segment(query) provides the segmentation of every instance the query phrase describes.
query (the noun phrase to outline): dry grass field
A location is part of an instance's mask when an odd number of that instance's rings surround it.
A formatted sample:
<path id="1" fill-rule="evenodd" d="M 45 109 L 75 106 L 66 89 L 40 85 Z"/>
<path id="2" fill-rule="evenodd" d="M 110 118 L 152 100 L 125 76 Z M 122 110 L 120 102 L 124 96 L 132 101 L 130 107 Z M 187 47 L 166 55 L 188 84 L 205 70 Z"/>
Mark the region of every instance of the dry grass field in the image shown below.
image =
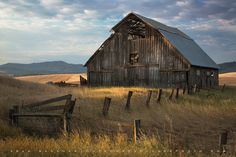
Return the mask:
<path id="1" fill-rule="evenodd" d="M 48 82 L 58 82 L 65 81 L 67 83 L 74 83 L 79 84 L 80 80 L 80 76 L 82 76 L 86 78 L 87 78 L 86 74 L 82 73 L 84 74 L 56 74 L 44 75 L 40 75 L 24 76 L 16 77 L 16 79 L 23 80 L 23 81 L 27 81 L 39 83 L 43 83 L 44 84 Z"/>
<path id="2" fill-rule="evenodd" d="M 219 141 L 219 134 L 225 130 L 229 130 L 227 149 L 231 151 L 231 156 L 235 155 L 236 143 L 236 88 L 227 86 L 223 93 L 218 89 L 206 90 L 202 90 L 198 93 L 191 95 L 183 95 L 181 92 L 178 100 L 168 100 L 170 90 L 164 88 L 164 93 L 160 104 L 156 103 L 156 94 L 153 94 L 149 109 L 145 105 L 147 94 L 147 88 L 126 88 L 122 87 L 100 88 L 89 88 L 85 87 L 73 88 L 62 88 L 46 85 L 27 82 L 4 77 L 0 77 L 0 120 L 2 125 L 0 125 L 0 150 L 5 151 L 10 153 L 9 150 L 33 150 L 31 156 L 39 150 L 65 151 L 61 156 L 146 156 L 217 156 L 218 145 Z M 62 95 L 69 93 L 73 94 L 77 101 L 73 116 L 74 134 L 69 137 L 63 136 L 57 139 L 45 137 L 39 138 L 26 135 L 18 128 L 14 128 L 8 125 L 8 111 L 11 106 L 18 104 L 25 104 Z M 122 127 L 132 124 L 134 119 L 141 119 L 142 130 L 144 135 L 138 144 L 134 145 L 131 140 L 132 132 L 132 128 L 128 127 Z M 107 117 L 103 117 L 102 112 L 103 102 L 105 96 L 112 98 L 111 106 Z M 131 102 L 131 111 L 125 111 L 124 109 L 129 89 L 134 91 Z M 163 150 L 183 150 L 184 148 L 185 152 L 163 152 Z M 79 153 L 68 153 L 73 150 L 81 151 Z M 56 154 L 44 153 L 44 156 L 51 156 Z M 18 156 L 23 156 L 19 152 Z M 186 152 L 191 149 L 190 153 Z"/>
<path id="3" fill-rule="evenodd" d="M 86 78 L 87 78 L 86 74 L 84 73 L 82 74 L 56 74 L 44 75 L 40 75 L 26 76 L 16 77 L 16 79 L 20 80 L 33 82 L 38 83 L 42 83 L 44 84 L 48 82 L 57 82 L 64 81 L 68 83 L 79 83 L 80 81 L 80 75 Z M 220 85 L 227 84 L 225 85 L 236 86 L 236 72 L 230 72 L 232 73 L 228 73 L 220 74 L 219 77 Z"/>
<path id="4" fill-rule="evenodd" d="M 229 73 L 224 73 L 219 75 L 220 83 L 222 86 L 224 84 L 229 85 L 236 86 L 236 72 L 231 72 Z"/>

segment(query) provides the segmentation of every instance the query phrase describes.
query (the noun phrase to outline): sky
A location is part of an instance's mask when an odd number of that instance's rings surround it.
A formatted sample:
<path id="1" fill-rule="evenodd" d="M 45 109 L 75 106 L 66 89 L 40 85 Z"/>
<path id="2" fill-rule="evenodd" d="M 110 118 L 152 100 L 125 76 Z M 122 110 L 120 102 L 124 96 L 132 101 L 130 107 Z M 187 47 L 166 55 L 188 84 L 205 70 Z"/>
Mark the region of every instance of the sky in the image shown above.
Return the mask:
<path id="1" fill-rule="evenodd" d="M 0 0 L 0 64 L 10 63 L 27 63 L 49 61 L 65 61 L 71 63 L 80 63 L 84 64 L 91 55 L 98 49 L 101 44 L 110 34 L 110 29 L 130 12 L 134 12 L 153 19 L 170 26 L 179 28 L 197 42 L 204 51 L 217 63 L 232 61 L 236 61 L 236 0 L 140 0 L 136 1 L 120 0 Z"/>

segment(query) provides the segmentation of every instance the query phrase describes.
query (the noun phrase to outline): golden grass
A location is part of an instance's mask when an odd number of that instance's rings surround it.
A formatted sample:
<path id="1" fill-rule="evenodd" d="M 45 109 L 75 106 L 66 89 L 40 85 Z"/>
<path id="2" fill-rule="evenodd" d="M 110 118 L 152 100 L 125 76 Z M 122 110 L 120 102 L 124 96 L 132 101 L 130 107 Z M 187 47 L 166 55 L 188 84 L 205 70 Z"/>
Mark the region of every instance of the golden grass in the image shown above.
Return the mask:
<path id="1" fill-rule="evenodd" d="M 148 138 L 144 137 L 139 143 L 135 145 L 131 142 L 127 142 L 127 140 L 125 136 L 118 134 L 112 137 L 105 135 L 98 135 L 93 137 L 88 133 L 79 134 L 75 133 L 69 137 L 63 136 L 57 139 L 42 138 L 38 138 L 22 136 L 15 138 L 9 138 L 5 140 L 0 140 L 0 150 L 6 154 L 16 156 L 23 156 L 22 151 L 26 152 L 31 151 L 25 154 L 29 156 L 33 155 L 40 156 L 38 155 L 47 156 L 55 156 L 59 155 L 64 156 L 172 156 L 176 154 L 175 152 L 171 153 L 165 153 L 161 150 L 169 151 L 170 149 L 159 142 L 156 138 L 152 137 Z M 12 153 L 8 151 L 10 145 Z"/>
<path id="2" fill-rule="evenodd" d="M 80 79 L 80 75 L 86 78 L 87 78 L 86 72 L 81 74 L 54 74 L 44 75 L 40 75 L 24 76 L 16 77 L 16 79 L 38 83 L 42 83 L 44 84 L 48 82 L 56 82 L 65 81 L 68 83 L 78 83 L 80 82 L 79 77 Z M 236 72 L 231 72 L 227 73 L 219 74 L 219 81 L 220 85 L 226 84 L 227 85 L 232 86 L 236 86 Z"/>
<path id="3" fill-rule="evenodd" d="M 236 72 L 231 72 L 229 73 L 224 73 L 219 75 L 219 80 L 221 85 L 226 84 L 227 85 L 236 86 Z"/>
<path id="4" fill-rule="evenodd" d="M 40 83 L 43 83 L 44 84 L 48 82 L 57 82 L 64 81 L 68 83 L 79 83 L 80 81 L 80 76 L 82 76 L 86 78 L 87 78 L 86 74 L 84 73 L 80 74 L 56 74 L 42 75 L 38 75 L 26 76 L 14 77 L 17 79 L 25 81 Z"/>
<path id="5" fill-rule="evenodd" d="M 129 88 L 121 87 L 99 88 L 89 88 L 85 87 L 77 88 L 61 88 L 31 83 L 24 82 L 7 78 L 0 78 L 0 117 L 4 124 L 0 126 L 0 137 L 5 140 L 0 140 L 0 149 L 29 149 L 36 150 L 40 149 L 44 146 L 48 149 L 63 149 L 68 150 L 74 146 L 78 148 L 90 149 L 95 151 L 111 149 L 140 150 L 138 149 L 156 151 L 160 148 L 181 149 L 195 149 L 218 150 L 218 136 L 221 131 L 226 129 L 231 131 L 229 138 L 231 143 L 230 148 L 235 150 L 235 136 L 236 128 L 235 124 L 236 118 L 236 88 L 227 86 L 223 94 L 220 90 L 203 90 L 199 93 L 192 95 L 180 95 L 179 100 L 167 100 L 171 90 L 165 89 L 162 97 L 161 104 L 156 104 L 156 95 L 154 92 L 148 109 L 145 105 L 147 94 L 147 88 Z M 14 104 L 29 103 L 69 93 L 73 94 L 77 101 L 74 113 L 73 123 L 75 132 L 71 139 L 67 140 L 63 137 L 56 139 L 45 138 L 39 139 L 32 137 L 27 137 L 19 131 L 7 126 L 8 109 Z M 132 133 L 132 128 L 124 127 L 132 124 L 134 119 L 141 119 L 143 133 L 146 135 L 144 139 L 140 145 L 133 145 L 131 141 Z M 102 112 L 103 101 L 105 96 L 113 98 L 111 104 L 108 117 L 103 117 Z M 134 91 L 131 102 L 131 111 L 125 111 L 124 109 L 129 89 Z M 84 144 L 80 138 L 85 139 Z M 86 134 L 88 129 L 91 134 Z M 17 144 L 12 147 L 13 142 Z M 94 155 L 100 155 L 95 153 Z M 90 136 L 96 134 L 95 136 Z"/>

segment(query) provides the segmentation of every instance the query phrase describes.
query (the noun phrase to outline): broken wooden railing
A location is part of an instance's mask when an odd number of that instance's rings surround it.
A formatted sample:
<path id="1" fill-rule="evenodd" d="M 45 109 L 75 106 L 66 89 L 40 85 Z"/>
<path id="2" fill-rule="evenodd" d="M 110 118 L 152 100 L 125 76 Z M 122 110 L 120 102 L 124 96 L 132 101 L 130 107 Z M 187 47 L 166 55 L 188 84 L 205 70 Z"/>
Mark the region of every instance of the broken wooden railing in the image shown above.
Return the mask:
<path id="1" fill-rule="evenodd" d="M 70 94 L 66 95 L 38 102 L 26 105 L 19 106 L 13 106 L 13 109 L 10 109 L 9 113 L 10 123 L 15 126 L 19 127 L 26 131 L 30 133 L 38 133 L 43 134 L 45 133 L 50 135 L 51 134 L 56 134 L 63 131 L 68 132 L 72 131 L 71 130 L 71 121 L 76 99 L 72 100 L 72 96 L 73 95 Z M 57 103 L 61 101 L 66 101 L 65 104 L 61 105 L 55 105 L 55 103 Z"/>

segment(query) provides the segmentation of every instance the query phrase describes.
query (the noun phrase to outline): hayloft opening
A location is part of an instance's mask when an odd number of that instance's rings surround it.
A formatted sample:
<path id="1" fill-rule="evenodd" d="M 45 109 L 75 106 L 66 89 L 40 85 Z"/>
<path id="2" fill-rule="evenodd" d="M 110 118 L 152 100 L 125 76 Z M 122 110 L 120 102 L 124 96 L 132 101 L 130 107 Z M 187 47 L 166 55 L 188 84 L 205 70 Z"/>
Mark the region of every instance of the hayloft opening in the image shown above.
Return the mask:
<path id="1" fill-rule="evenodd" d="M 134 39 L 132 40 L 139 38 L 139 37 L 144 38 L 145 38 L 146 34 L 146 30 L 145 25 L 142 21 L 136 18 L 129 18 L 126 23 L 127 23 L 128 39 L 130 40 Z"/>

